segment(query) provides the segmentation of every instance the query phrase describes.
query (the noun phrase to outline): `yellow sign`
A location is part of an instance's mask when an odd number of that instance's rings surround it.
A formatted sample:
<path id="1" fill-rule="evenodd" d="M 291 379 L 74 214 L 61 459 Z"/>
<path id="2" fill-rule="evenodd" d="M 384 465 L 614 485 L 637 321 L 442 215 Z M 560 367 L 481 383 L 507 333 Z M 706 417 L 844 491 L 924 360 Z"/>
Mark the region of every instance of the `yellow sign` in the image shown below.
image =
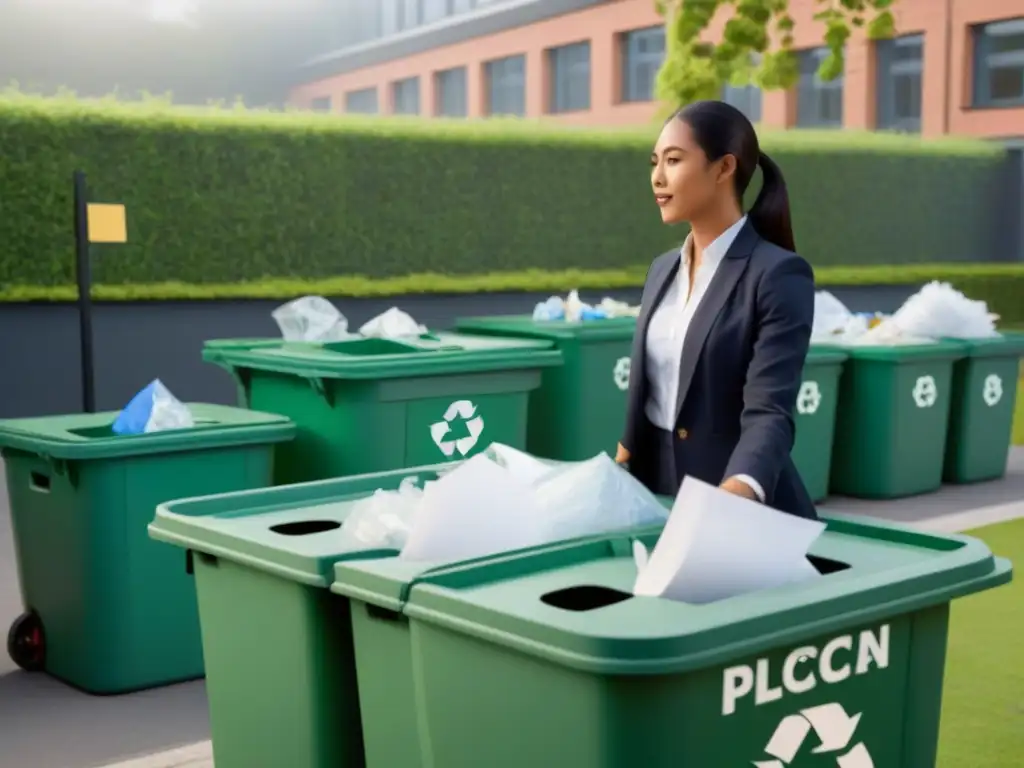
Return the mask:
<path id="1" fill-rule="evenodd" d="M 125 206 L 121 204 L 111 204 L 89 203 L 87 207 L 88 238 L 90 243 L 127 243 L 126 213 Z"/>

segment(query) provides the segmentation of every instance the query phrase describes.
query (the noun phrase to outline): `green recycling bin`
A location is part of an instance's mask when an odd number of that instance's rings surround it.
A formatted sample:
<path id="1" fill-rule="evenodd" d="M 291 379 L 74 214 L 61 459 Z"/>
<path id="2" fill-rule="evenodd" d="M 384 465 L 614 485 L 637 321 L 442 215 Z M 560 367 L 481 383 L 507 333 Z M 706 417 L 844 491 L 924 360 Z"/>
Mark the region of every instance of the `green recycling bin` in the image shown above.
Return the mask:
<path id="1" fill-rule="evenodd" d="M 828 493 L 832 449 L 835 429 L 835 421 L 840 377 L 847 354 L 840 349 L 813 345 L 808 352 L 795 410 L 795 438 L 791 456 L 812 499 L 816 503 L 825 499 Z"/>
<path id="2" fill-rule="evenodd" d="M 255 337 L 251 338 L 240 338 L 207 340 L 204 344 L 204 350 L 209 350 L 211 354 L 226 350 L 240 350 L 274 348 L 289 344 L 278 338 Z M 236 376 L 237 397 L 236 402 L 240 407 L 248 407 L 246 389 Z"/>
<path id="3" fill-rule="evenodd" d="M 849 354 L 840 381 L 830 480 L 830 492 L 861 498 L 891 499 L 935 491 L 941 486 L 952 393 L 953 364 L 967 354 L 965 345 L 950 340 L 929 343 L 882 346 L 850 346 L 845 348 Z"/>
<path id="4" fill-rule="evenodd" d="M 195 427 L 131 436 L 113 434 L 111 426 L 118 413 L 81 414 L 0 421 L 0 449 L 4 460 L 22 597 L 26 612 L 11 626 L 7 648 L 14 661 L 27 670 L 40 670 L 92 694 L 116 694 L 202 677 L 203 663 L 193 583 L 184 573 L 180 552 L 149 539 L 145 530 L 158 504 L 171 498 L 261 487 L 271 483 L 273 444 L 292 439 L 296 427 L 284 417 L 217 405 L 190 404 Z"/>
<path id="5" fill-rule="evenodd" d="M 297 439 L 276 453 L 275 481 L 280 484 L 368 473 L 467 458 L 495 441 L 524 449 L 526 440 L 528 395 L 540 385 L 542 369 L 561 365 L 562 357 L 549 341 L 492 338 L 445 333 L 400 340 L 362 338 L 321 344 L 285 345 L 256 349 L 204 349 L 203 358 L 229 370 L 244 389 L 248 407 L 287 415 L 298 427 Z"/>
<path id="6" fill-rule="evenodd" d="M 1012 567 L 976 539 L 932 534 L 836 517 L 811 551 L 821 578 L 701 605 L 631 595 L 636 572 L 630 543 L 633 537 L 652 547 L 658 532 L 579 541 L 423 575 L 402 591 L 394 588 L 400 574 L 381 579 L 388 564 L 373 560 L 338 563 L 332 590 L 351 598 L 364 732 L 372 732 L 371 719 L 395 741 L 418 741 L 424 766 L 602 766 L 606 768 L 696 768 L 755 765 L 765 768 L 839 765 L 848 768 L 922 768 L 935 765 L 950 600 L 1009 582 Z M 419 719 L 414 725 L 391 716 L 387 691 L 403 691 L 407 676 L 413 677 Z M 393 642 L 360 645 L 363 628 L 389 626 Z M 411 647 L 412 670 L 388 663 L 400 648 Z"/>
<path id="7" fill-rule="evenodd" d="M 369 620 L 377 626 L 373 651 L 385 654 L 393 686 L 385 696 L 360 697 L 356 670 L 367 650 L 354 647 L 349 601 L 330 593 L 336 563 L 372 559 L 389 564 L 387 586 L 400 595 L 418 578 L 434 570 L 426 564 L 398 560 L 394 549 L 351 550 L 339 538 L 339 529 L 356 503 L 379 489 L 395 490 L 410 476 L 421 484 L 436 479 L 451 463 L 170 502 L 160 505 L 149 528 L 150 536 L 188 551 L 198 600 L 214 756 L 217 768 L 342 768 L 364 765 L 409 768 L 420 765 L 420 748 L 415 736 L 416 713 L 408 632 L 395 623 L 393 612 L 360 604 L 356 620 Z M 363 731 L 368 723 L 365 751 Z"/>
<path id="8" fill-rule="evenodd" d="M 968 356 L 956 362 L 953 372 L 950 422 L 946 445 L 943 479 L 949 483 L 968 483 L 1000 478 L 1006 473 L 1020 370 L 1020 360 L 1024 353 L 1024 333 L 1006 333 L 1002 337 L 964 341 Z"/>
<path id="9" fill-rule="evenodd" d="M 623 429 L 630 372 L 630 353 L 637 320 L 628 317 L 576 322 L 556 321 L 534 321 L 530 316 L 496 316 L 458 320 L 457 328 L 468 333 L 550 340 L 563 354 L 564 366 L 545 369 L 541 387 L 530 396 L 527 450 L 538 456 L 568 461 L 588 459 L 603 451 L 613 456 Z"/>

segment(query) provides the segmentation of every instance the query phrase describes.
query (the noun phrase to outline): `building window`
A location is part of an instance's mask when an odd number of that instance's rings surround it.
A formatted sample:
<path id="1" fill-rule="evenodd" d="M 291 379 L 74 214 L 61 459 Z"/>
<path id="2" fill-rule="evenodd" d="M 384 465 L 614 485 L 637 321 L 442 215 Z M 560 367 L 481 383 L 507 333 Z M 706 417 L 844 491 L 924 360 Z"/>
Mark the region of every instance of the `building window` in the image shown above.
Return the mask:
<path id="1" fill-rule="evenodd" d="M 762 90 L 754 84 L 750 83 L 742 86 L 727 85 L 723 88 L 721 100 L 737 108 L 753 123 L 760 123 L 762 111 Z M 754 54 L 752 61 L 752 66 L 758 66 L 761 60 L 760 55 Z"/>
<path id="2" fill-rule="evenodd" d="M 370 114 L 375 114 L 379 111 L 378 102 L 378 95 L 376 87 L 372 87 L 349 92 L 345 94 L 345 113 Z"/>
<path id="3" fill-rule="evenodd" d="M 332 107 L 332 100 L 330 96 L 325 96 L 323 97 L 318 97 L 311 100 L 310 109 L 315 112 L 330 112 Z"/>
<path id="4" fill-rule="evenodd" d="M 392 84 L 392 101 L 394 114 L 416 115 L 420 113 L 420 86 L 419 77 L 412 77 L 397 81 Z"/>
<path id="5" fill-rule="evenodd" d="M 449 15 L 449 0 L 421 0 L 421 23 L 426 24 L 438 21 Z"/>
<path id="6" fill-rule="evenodd" d="M 876 125 L 880 129 L 920 133 L 922 108 L 923 35 L 915 34 L 877 42 L 876 52 L 877 75 L 876 94 Z"/>
<path id="7" fill-rule="evenodd" d="M 821 64 L 829 54 L 828 49 L 822 47 L 799 52 L 799 69 L 800 73 L 797 97 L 797 127 L 830 128 L 842 127 L 843 117 L 843 74 L 831 81 L 822 81 L 817 74 Z"/>
<path id="8" fill-rule="evenodd" d="M 404 0 L 383 0 L 380 7 L 382 36 L 387 36 L 395 34 L 403 29 L 402 20 L 402 12 L 404 8 Z"/>
<path id="9" fill-rule="evenodd" d="M 399 0 L 401 5 L 400 9 L 399 30 L 407 30 L 417 26 L 421 23 L 420 8 L 420 4 L 419 0 Z"/>
<path id="10" fill-rule="evenodd" d="M 974 67 L 975 73 L 974 104 L 981 107 L 1016 106 L 1024 105 L 1024 18 L 992 23 L 974 28 Z"/>
<path id="11" fill-rule="evenodd" d="M 622 74 L 622 93 L 621 98 L 623 102 L 644 102 L 653 100 L 656 75 L 663 62 L 665 54 L 665 30 L 662 25 L 623 33 L 621 40 Z"/>
<path id="12" fill-rule="evenodd" d="M 489 115 L 500 115 L 523 116 L 525 112 L 525 56 L 517 55 L 486 62 L 485 69 L 487 84 L 487 107 Z"/>
<path id="13" fill-rule="evenodd" d="M 436 114 L 440 116 L 455 117 L 465 117 L 467 113 L 467 70 L 464 66 L 436 72 L 435 79 Z"/>
<path id="14" fill-rule="evenodd" d="M 550 70 L 550 95 L 549 110 L 552 114 L 586 110 L 590 109 L 590 42 L 588 41 L 547 50 Z"/>

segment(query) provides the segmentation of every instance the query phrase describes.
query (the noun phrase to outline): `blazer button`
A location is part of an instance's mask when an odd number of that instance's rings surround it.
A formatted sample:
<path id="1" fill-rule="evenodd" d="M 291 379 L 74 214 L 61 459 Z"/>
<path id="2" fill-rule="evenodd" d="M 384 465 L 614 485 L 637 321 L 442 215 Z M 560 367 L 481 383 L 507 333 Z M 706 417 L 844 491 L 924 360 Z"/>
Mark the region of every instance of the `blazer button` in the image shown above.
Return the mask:
<path id="1" fill-rule="evenodd" d="M 677 436 L 682 440 L 686 440 L 688 437 L 688 431 L 682 428 L 677 430 Z"/>

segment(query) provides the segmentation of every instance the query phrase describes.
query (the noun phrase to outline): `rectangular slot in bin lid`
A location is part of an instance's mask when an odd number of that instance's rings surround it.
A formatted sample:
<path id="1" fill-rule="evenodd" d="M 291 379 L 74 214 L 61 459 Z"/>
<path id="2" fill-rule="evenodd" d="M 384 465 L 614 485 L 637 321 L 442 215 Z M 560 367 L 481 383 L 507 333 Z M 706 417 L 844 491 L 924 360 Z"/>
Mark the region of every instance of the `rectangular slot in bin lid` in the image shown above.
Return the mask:
<path id="1" fill-rule="evenodd" d="M 508 337 L 547 339 L 558 341 L 572 340 L 591 341 L 629 341 L 633 338 L 636 328 L 636 318 L 626 317 L 586 320 L 571 322 L 565 320 L 535 321 L 530 315 L 511 315 L 457 319 L 456 329 L 463 332 Z"/>
<path id="2" fill-rule="evenodd" d="M 270 443 L 283 442 L 294 438 L 296 426 L 285 416 L 227 406 L 198 403 L 187 403 L 195 423 L 194 427 L 131 435 L 118 435 L 111 430 L 119 412 L 47 416 L 0 421 L 0 448 L 15 449 L 63 460 L 92 460 Z"/>
<path id="3" fill-rule="evenodd" d="M 992 357 L 1019 357 L 1024 356 L 1024 333 L 1016 332 L 1002 332 L 1001 336 L 989 338 L 975 339 L 953 340 L 966 346 L 968 356 L 973 358 Z"/>
<path id="4" fill-rule="evenodd" d="M 495 561 L 507 562 L 515 560 L 527 552 L 563 548 L 567 542 L 562 541 L 521 550 L 503 552 L 462 561 L 445 563 L 409 561 L 395 558 L 338 561 L 334 567 L 334 582 L 331 587 L 332 592 L 394 611 L 400 611 L 408 599 L 411 588 L 417 583 L 434 575 L 454 569 L 461 569 Z M 656 537 L 662 526 L 650 526 L 635 530 L 634 535 L 643 536 L 653 533 Z M 668 509 L 674 499 L 659 498 Z M 604 538 L 593 536 L 584 536 L 575 541 L 581 541 Z"/>
<path id="5" fill-rule="evenodd" d="M 372 495 L 377 489 L 396 490 L 406 477 L 416 478 L 419 484 L 438 478 L 438 472 L 452 465 L 431 465 L 421 467 L 165 502 L 158 507 L 153 521 L 148 528 L 150 537 L 190 550 L 235 562 L 310 586 L 328 587 L 333 577 L 332 565 L 341 559 L 393 556 L 398 553 L 391 550 L 346 548 L 340 538 L 339 530 L 356 502 Z"/>
<path id="6" fill-rule="evenodd" d="M 400 339 L 359 338 L 320 344 L 308 343 L 256 349 L 223 349 L 215 351 L 217 362 L 240 368 L 271 371 L 306 377 L 363 380 L 530 369 L 562 365 L 562 357 L 551 341 L 536 339 L 519 339 L 438 332 Z"/>
<path id="7" fill-rule="evenodd" d="M 883 362 L 900 363 L 904 362 L 913 363 L 928 361 L 954 361 L 967 356 L 968 347 L 963 342 L 948 340 L 937 340 L 929 343 L 861 346 L 853 344 L 840 346 L 848 353 L 850 361 L 865 360 Z"/>
<path id="8" fill-rule="evenodd" d="M 1009 581 L 1010 563 L 994 557 L 982 542 L 967 538 L 926 534 L 891 526 L 835 517 L 810 553 L 822 577 L 697 606 L 658 598 L 631 596 L 636 572 L 627 538 L 607 537 L 428 575 L 412 586 L 403 611 L 411 619 L 432 623 L 568 667 L 599 674 L 663 674 L 707 667 L 860 624 L 891 618 Z M 650 549 L 658 537 L 654 533 L 637 537 Z"/>

